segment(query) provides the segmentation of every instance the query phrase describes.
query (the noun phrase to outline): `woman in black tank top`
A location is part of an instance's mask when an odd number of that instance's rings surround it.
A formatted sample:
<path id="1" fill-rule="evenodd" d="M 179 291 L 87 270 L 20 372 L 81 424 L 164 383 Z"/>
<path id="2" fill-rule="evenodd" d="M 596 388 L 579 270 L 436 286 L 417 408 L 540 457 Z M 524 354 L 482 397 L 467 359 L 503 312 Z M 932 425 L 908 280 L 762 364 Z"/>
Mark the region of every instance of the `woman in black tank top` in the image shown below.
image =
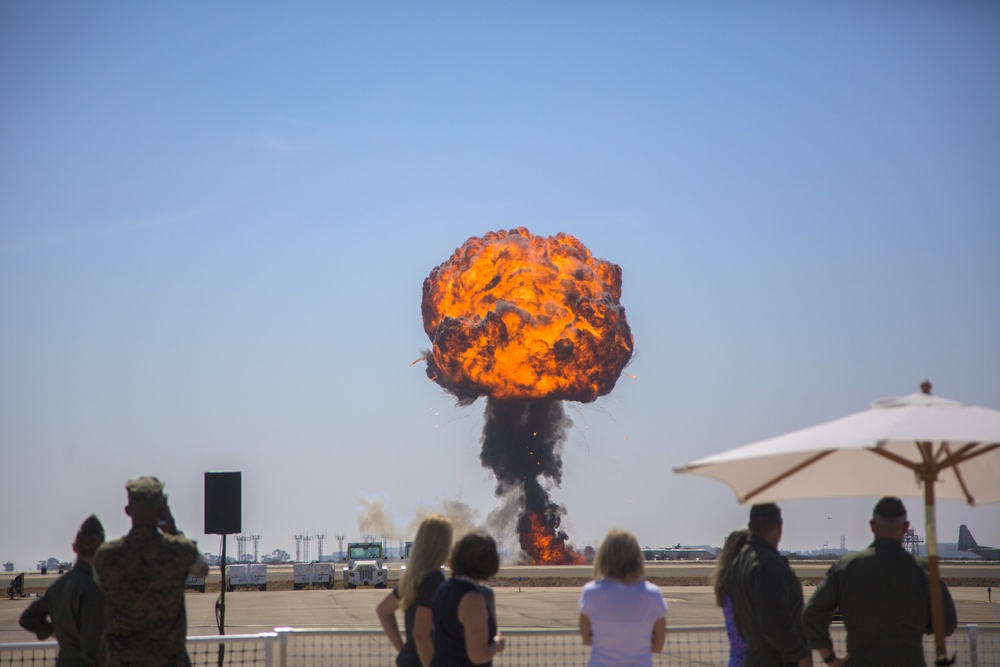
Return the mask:
<path id="1" fill-rule="evenodd" d="M 474 665 L 491 665 L 492 657 L 504 650 L 506 641 L 497 630 L 492 591 L 482 583 L 495 575 L 499 568 L 499 558 L 493 537 L 480 533 L 469 533 L 455 545 L 451 557 L 452 577 L 438 588 L 432 604 L 434 631 L 434 654 L 430 667 L 470 667 Z"/>

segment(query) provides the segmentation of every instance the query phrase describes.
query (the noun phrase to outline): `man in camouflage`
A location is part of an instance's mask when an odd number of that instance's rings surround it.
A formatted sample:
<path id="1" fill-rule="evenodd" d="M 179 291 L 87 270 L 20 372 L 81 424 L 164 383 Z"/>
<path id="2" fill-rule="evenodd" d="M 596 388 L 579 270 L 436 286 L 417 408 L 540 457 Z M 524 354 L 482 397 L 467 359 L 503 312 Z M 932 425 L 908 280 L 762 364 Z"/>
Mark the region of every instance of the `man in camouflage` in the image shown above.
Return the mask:
<path id="1" fill-rule="evenodd" d="M 207 574 L 208 567 L 194 543 L 177 530 L 163 491 L 163 483 L 154 477 L 144 477 L 127 482 L 128 504 L 126 512 L 132 519 L 132 530 L 125 537 L 104 544 L 97 552 L 95 568 L 100 586 L 105 595 L 107 611 L 104 645 L 104 656 L 108 667 L 139 665 L 146 667 L 170 667 L 191 665 L 185 646 L 187 628 L 185 606 L 185 583 L 188 573 L 203 577 Z"/>

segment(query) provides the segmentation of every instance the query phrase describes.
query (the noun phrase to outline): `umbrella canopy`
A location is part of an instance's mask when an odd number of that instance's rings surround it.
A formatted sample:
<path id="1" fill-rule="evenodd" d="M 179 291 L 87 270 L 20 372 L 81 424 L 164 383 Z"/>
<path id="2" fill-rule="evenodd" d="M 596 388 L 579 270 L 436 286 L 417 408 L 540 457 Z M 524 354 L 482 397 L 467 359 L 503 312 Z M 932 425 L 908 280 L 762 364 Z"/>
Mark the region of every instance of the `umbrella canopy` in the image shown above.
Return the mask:
<path id="1" fill-rule="evenodd" d="M 924 497 L 932 614 L 938 664 L 947 664 L 937 551 L 935 497 L 962 500 L 972 505 L 1000 502 L 1000 411 L 930 396 L 930 382 L 924 382 L 923 393 L 874 401 L 871 409 L 791 433 L 747 445 L 676 467 L 674 472 L 706 476 L 731 486 L 740 502 L 773 502 L 782 500 L 891 495 Z"/>
<path id="2" fill-rule="evenodd" d="M 923 496 L 922 472 L 936 471 L 935 493 L 938 498 L 954 499 L 977 505 L 1000 501 L 1000 412 L 921 393 L 875 401 L 871 409 L 791 433 L 746 445 L 674 468 L 676 472 L 710 477 L 731 486 L 739 501 L 759 503 L 783 500 L 859 496 Z"/>

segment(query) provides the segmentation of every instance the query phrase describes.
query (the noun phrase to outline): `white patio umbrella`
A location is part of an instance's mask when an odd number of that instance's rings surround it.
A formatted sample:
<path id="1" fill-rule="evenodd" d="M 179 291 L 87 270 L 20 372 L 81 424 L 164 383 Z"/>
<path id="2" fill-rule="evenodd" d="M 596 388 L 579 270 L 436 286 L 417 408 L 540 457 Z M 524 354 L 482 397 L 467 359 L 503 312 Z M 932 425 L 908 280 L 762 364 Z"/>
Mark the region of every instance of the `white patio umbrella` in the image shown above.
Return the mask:
<path id="1" fill-rule="evenodd" d="M 930 396 L 930 382 L 923 383 L 923 393 L 874 401 L 871 409 L 777 437 L 750 444 L 673 468 L 677 473 L 699 475 L 715 479 L 731 486 L 740 503 L 764 503 L 784 500 L 865 496 L 924 496 L 932 618 L 938 660 L 946 659 L 946 654 L 935 520 L 935 498 L 958 499 L 975 506 L 1000 501 L 1000 411 Z"/>

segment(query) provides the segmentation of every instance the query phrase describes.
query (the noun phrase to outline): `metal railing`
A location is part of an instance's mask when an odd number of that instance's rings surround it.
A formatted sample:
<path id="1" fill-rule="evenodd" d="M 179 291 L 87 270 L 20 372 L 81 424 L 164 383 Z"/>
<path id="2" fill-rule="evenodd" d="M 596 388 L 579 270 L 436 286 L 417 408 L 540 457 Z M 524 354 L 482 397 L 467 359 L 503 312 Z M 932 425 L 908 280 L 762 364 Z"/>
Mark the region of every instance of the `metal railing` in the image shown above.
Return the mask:
<path id="1" fill-rule="evenodd" d="M 332 628 L 326 629 L 277 628 L 272 632 L 245 635 L 188 636 L 187 645 L 192 664 L 197 667 L 223 666 L 240 667 L 361 667 L 390 666 L 394 664 L 395 652 L 381 630 L 374 628 Z M 507 649 L 493 661 L 499 667 L 557 667 L 588 664 L 589 648 L 583 646 L 576 628 L 557 629 L 504 629 L 503 633 L 507 638 Z M 730 649 L 724 626 L 668 626 L 664 650 L 653 658 L 655 666 L 710 667 L 726 667 Z M 1000 664 L 1000 626 L 961 625 L 949 639 L 949 653 L 956 655 L 956 664 L 974 667 L 987 667 Z M 48 667 L 54 665 L 58 646 L 52 641 L 0 644 L 0 667 Z M 844 654 L 846 636 L 841 625 L 831 628 L 837 653 Z M 925 655 L 930 666 L 934 661 L 933 637 L 929 637 L 924 641 Z"/>

